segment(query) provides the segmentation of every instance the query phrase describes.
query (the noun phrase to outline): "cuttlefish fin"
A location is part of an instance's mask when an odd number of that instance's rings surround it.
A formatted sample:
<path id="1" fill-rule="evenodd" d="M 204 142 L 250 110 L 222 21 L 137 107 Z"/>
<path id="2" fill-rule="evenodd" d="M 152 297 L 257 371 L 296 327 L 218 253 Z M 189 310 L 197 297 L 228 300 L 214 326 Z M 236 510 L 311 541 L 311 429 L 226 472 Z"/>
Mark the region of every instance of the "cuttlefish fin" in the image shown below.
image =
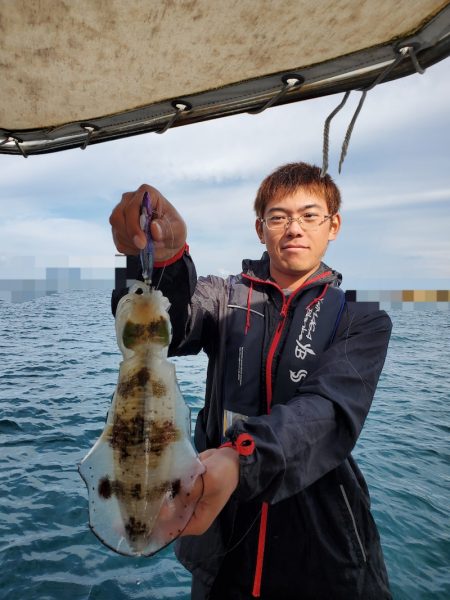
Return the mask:
<path id="1" fill-rule="evenodd" d="M 199 496 L 192 494 L 198 479 L 206 470 L 187 439 L 181 440 L 174 445 L 171 460 L 166 471 L 171 477 L 161 477 L 161 473 L 153 472 L 150 468 L 144 481 L 131 477 L 129 481 L 124 477 L 117 478 L 117 469 L 114 462 L 117 458 L 106 437 L 102 435 L 80 464 L 79 471 L 87 486 L 89 499 L 89 526 L 102 543 L 118 553 L 129 556 L 151 556 L 166 546 L 180 536 L 194 513 Z"/>

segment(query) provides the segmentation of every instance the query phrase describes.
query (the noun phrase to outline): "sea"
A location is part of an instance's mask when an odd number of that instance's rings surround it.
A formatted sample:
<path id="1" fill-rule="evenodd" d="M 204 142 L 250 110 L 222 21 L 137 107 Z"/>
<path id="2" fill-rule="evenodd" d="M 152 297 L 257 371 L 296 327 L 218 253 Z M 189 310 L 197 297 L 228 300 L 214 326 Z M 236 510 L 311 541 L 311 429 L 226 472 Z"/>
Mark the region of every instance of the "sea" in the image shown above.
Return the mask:
<path id="1" fill-rule="evenodd" d="M 104 547 L 89 529 L 87 491 L 76 467 L 101 434 L 116 382 L 120 358 L 108 292 L 94 290 L 56 294 L 17 304 L 0 301 L 0 600 L 113 600 L 190 599 L 190 575 L 175 559 L 171 546 L 151 558 L 125 558 Z M 371 489 L 373 512 L 380 531 L 394 598 L 398 600 L 450 599 L 450 400 L 449 387 L 450 310 L 390 310 L 394 326 L 388 355 L 371 410 L 354 453 Z M 205 355 L 175 359 L 178 378 L 186 403 L 191 407 L 193 421 L 203 401 L 206 361 Z"/>

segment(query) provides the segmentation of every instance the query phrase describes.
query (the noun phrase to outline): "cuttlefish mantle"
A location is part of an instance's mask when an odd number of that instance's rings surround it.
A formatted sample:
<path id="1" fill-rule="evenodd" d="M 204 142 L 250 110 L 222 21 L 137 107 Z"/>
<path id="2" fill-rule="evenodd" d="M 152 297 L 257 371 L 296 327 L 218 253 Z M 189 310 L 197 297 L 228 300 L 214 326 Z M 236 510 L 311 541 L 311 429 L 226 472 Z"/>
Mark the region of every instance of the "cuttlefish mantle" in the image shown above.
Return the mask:
<path id="1" fill-rule="evenodd" d="M 87 486 L 89 498 L 89 520 L 91 529 L 104 544 L 120 554 L 149 556 L 157 552 L 174 540 L 183 532 L 195 509 L 194 486 L 205 470 L 190 441 L 190 412 L 183 399 L 177 382 L 174 364 L 167 360 L 167 352 L 171 337 L 171 326 L 168 314 L 169 302 L 160 291 L 153 290 L 144 284 L 136 284 L 118 304 L 116 315 L 116 332 L 118 345 L 123 355 L 123 360 L 120 365 L 118 381 L 105 427 L 100 437 L 79 466 L 79 471 Z"/>

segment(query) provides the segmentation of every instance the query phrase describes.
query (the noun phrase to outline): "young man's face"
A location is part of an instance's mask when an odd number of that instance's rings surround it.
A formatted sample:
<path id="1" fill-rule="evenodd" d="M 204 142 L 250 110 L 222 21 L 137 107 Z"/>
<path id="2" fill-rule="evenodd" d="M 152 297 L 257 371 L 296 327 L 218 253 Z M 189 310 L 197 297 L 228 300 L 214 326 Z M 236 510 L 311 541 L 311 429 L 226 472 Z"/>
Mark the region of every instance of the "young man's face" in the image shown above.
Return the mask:
<path id="1" fill-rule="evenodd" d="M 328 242 L 335 239 L 339 231 L 341 222 L 340 215 L 335 215 L 325 220 L 316 231 L 305 231 L 299 223 L 294 221 L 286 228 L 279 230 L 273 230 L 268 228 L 265 223 L 256 220 L 256 229 L 261 242 L 265 244 L 270 258 L 270 274 L 282 289 L 295 289 L 299 286 L 312 274 L 316 271 L 327 248 Z M 263 217 L 268 218 L 274 216 L 284 215 L 288 217 L 299 217 L 309 214 L 317 215 L 320 223 L 329 214 L 326 201 L 323 197 L 300 188 L 294 193 L 279 200 L 272 200 L 267 204 Z"/>

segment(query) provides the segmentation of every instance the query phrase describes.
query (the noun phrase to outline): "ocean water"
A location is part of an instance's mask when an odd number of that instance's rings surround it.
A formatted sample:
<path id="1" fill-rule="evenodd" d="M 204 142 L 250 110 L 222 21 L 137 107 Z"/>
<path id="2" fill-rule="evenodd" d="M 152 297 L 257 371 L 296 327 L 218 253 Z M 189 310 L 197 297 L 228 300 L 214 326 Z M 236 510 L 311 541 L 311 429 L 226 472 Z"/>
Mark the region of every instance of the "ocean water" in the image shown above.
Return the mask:
<path id="1" fill-rule="evenodd" d="M 0 600 L 124 600 L 189 598 L 190 576 L 177 562 L 170 547 L 152 558 L 130 558 L 119 556 L 102 545 L 88 528 L 87 490 L 77 471 L 77 465 L 100 434 L 115 386 L 120 355 L 116 343 L 108 293 L 96 291 L 52 295 L 21 304 L 0 303 Z M 372 409 L 354 453 L 370 487 L 375 518 L 379 527 L 395 600 L 450 599 L 450 533 L 449 529 L 450 449 L 449 443 L 450 417 L 448 361 L 450 344 L 450 311 L 391 311 L 394 329 L 388 357 Z M 195 413 L 202 404 L 206 363 L 205 356 L 176 359 L 178 378 L 186 400 Z"/>

